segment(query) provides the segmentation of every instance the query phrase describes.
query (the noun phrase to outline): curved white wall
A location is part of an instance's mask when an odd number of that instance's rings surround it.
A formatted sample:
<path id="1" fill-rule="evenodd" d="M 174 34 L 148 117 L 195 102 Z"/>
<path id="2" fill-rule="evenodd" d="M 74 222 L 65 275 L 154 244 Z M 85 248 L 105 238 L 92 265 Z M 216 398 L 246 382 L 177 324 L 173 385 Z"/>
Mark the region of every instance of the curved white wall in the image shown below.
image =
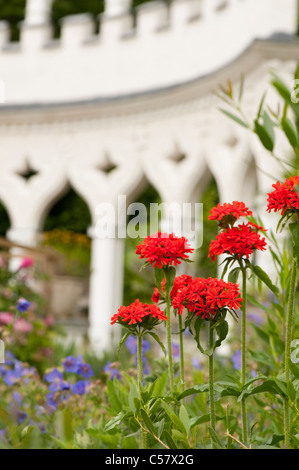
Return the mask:
<path id="1" fill-rule="evenodd" d="M 7 44 L 7 31 L 4 23 L 0 33 L 0 79 L 5 83 L 6 105 L 50 102 L 63 102 L 101 97 L 106 98 L 138 93 L 178 84 L 211 73 L 237 58 L 257 38 L 267 38 L 276 33 L 293 34 L 296 29 L 296 0 L 175 0 L 168 11 L 164 3 L 154 2 L 140 7 L 137 12 L 137 25 L 134 29 L 131 15 L 102 16 L 100 35 L 94 35 L 94 23 L 89 15 L 77 15 L 63 19 L 61 40 L 52 42 L 50 24 L 23 24 L 20 43 L 18 47 Z"/>

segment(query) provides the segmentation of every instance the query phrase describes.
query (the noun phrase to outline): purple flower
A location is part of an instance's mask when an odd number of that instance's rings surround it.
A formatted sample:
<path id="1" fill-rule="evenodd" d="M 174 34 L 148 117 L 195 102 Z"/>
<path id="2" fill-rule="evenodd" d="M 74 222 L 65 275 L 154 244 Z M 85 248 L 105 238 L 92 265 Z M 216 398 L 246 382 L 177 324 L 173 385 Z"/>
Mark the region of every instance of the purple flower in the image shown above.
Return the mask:
<path id="1" fill-rule="evenodd" d="M 239 350 L 237 350 L 234 354 L 231 359 L 232 359 L 234 369 L 238 370 L 241 369 L 241 351 Z"/>
<path id="2" fill-rule="evenodd" d="M 113 380 L 115 376 L 119 381 L 121 378 L 121 374 L 119 370 L 114 367 L 111 366 L 111 362 L 109 360 L 104 367 L 103 369 L 106 373 L 110 374 L 110 379 Z"/>
<path id="3" fill-rule="evenodd" d="M 4 379 L 4 383 L 5 381 L 6 385 L 10 386 L 14 385 L 17 380 L 21 378 L 21 373 L 17 371 L 13 370 L 8 370 L 5 374 Z"/>
<path id="4" fill-rule="evenodd" d="M 17 420 L 19 424 L 21 424 L 25 421 L 28 416 L 24 411 L 20 410 L 18 410 L 17 413 Z"/>
<path id="5" fill-rule="evenodd" d="M 261 316 L 256 313 L 248 313 L 247 316 L 247 318 L 253 322 L 253 323 L 258 324 L 262 324 L 263 322 L 263 318 L 262 320 Z"/>
<path id="6" fill-rule="evenodd" d="M 0 440 L 4 440 L 5 438 L 5 430 L 4 429 L 0 429 Z"/>
<path id="7" fill-rule="evenodd" d="M 50 392 L 52 393 L 47 394 L 46 398 L 48 405 L 56 410 L 57 408 L 57 406 L 61 400 L 60 395 L 54 392 Z"/>
<path id="8" fill-rule="evenodd" d="M 46 374 L 45 373 L 44 379 L 49 383 L 56 382 L 54 381 L 61 380 L 59 381 L 63 380 L 63 375 L 58 369 L 54 368 L 54 369 Z"/>
<path id="9" fill-rule="evenodd" d="M 203 368 L 202 365 L 199 360 L 197 356 L 193 356 L 192 359 L 192 365 L 194 368 L 199 370 Z"/>
<path id="10" fill-rule="evenodd" d="M 81 381 L 76 382 L 72 387 L 72 391 L 73 393 L 78 395 L 82 395 L 85 393 L 86 389 L 90 382 L 81 380 Z"/>
<path id="11" fill-rule="evenodd" d="M 172 354 L 174 359 L 179 359 L 180 355 L 180 348 L 179 344 L 172 344 Z"/>
<path id="12" fill-rule="evenodd" d="M 19 407 L 22 403 L 23 398 L 22 395 L 16 390 L 14 390 L 13 393 L 13 400 Z"/>
<path id="13" fill-rule="evenodd" d="M 80 364 L 80 360 L 72 356 L 67 356 L 63 362 L 63 366 L 65 370 L 65 372 L 70 373 L 77 373 L 78 368 Z"/>
<path id="14" fill-rule="evenodd" d="M 77 370 L 77 374 L 80 375 L 85 378 L 88 378 L 94 375 L 94 373 L 90 365 L 86 363 L 81 363 L 83 364 L 80 364 Z"/>
<path id="15" fill-rule="evenodd" d="M 16 308 L 19 312 L 23 313 L 27 311 L 31 305 L 31 303 L 27 300 L 23 298 L 20 298 L 18 301 Z"/>

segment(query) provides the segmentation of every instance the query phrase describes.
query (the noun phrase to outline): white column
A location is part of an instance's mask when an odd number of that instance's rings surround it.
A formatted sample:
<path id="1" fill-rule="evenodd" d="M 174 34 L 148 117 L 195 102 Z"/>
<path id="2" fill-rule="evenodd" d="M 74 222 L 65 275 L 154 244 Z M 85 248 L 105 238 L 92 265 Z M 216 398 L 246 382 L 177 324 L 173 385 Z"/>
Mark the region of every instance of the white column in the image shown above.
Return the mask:
<path id="1" fill-rule="evenodd" d="M 119 340 L 120 328 L 116 325 L 110 326 L 111 316 L 116 313 L 122 302 L 123 284 L 124 250 L 124 239 L 118 238 L 101 238 L 93 227 L 89 231 L 92 241 L 91 266 L 89 305 L 89 336 L 91 347 L 96 354 L 101 354 L 104 350 L 111 349 L 115 342 Z"/>
<path id="2" fill-rule="evenodd" d="M 36 245 L 38 237 L 39 232 L 37 228 L 12 228 L 8 230 L 6 235 L 7 239 L 14 243 L 19 244 L 24 246 L 33 247 Z M 10 261 L 9 265 L 11 270 L 14 271 L 19 267 L 21 259 L 24 254 L 23 250 L 20 248 L 12 248 L 10 252 L 13 256 Z"/>
<path id="3" fill-rule="evenodd" d="M 50 17 L 51 7 L 54 0 L 27 0 L 26 5 L 25 24 L 28 26 L 35 26 L 43 24 L 49 23 Z"/>
<path id="4" fill-rule="evenodd" d="M 109 16 L 110 17 L 123 15 L 128 13 L 130 9 L 131 5 L 131 0 L 106 0 L 105 3 L 105 16 Z"/>

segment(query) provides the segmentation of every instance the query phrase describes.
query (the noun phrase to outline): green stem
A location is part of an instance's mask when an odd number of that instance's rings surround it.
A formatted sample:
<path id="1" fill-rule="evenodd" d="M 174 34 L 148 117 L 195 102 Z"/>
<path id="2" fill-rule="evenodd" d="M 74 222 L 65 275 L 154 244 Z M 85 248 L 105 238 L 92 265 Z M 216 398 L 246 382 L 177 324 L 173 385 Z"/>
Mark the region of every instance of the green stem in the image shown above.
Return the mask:
<path id="1" fill-rule="evenodd" d="M 210 409 L 210 425 L 213 431 L 215 431 L 216 423 L 215 411 L 214 390 L 214 358 L 213 353 L 209 355 L 208 366 L 209 364 L 209 387 Z M 214 336 L 213 332 L 212 323 L 213 322 L 209 321 L 209 349 L 213 348 L 214 340 Z M 213 440 L 212 441 L 212 448 L 215 448 Z"/>
<path id="2" fill-rule="evenodd" d="M 137 336 L 137 373 L 138 391 L 139 399 L 141 399 L 141 388 L 143 376 L 142 359 L 142 336 L 143 335 L 139 334 Z"/>
<path id="3" fill-rule="evenodd" d="M 179 324 L 179 329 L 180 349 L 180 377 L 182 385 L 182 391 L 184 391 L 185 381 L 184 361 L 184 346 L 183 341 L 182 322 L 182 316 L 180 315 L 178 316 Z"/>
<path id="4" fill-rule="evenodd" d="M 142 334 L 139 333 L 137 336 L 137 375 L 138 395 L 138 396 L 141 402 L 142 399 L 141 393 L 143 376 L 142 355 Z M 146 449 L 147 447 L 147 442 L 146 433 L 143 429 L 142 432 L 142 449 Z"/>
<path id="5" fill-rule="evenodd" d="M 286 324 L 285 354 L 285 380 L 287 384 L 290 379 L 290 372 L 289 363 L 291 352 L 292 331 L 293 321 L 293 314 L 295 298 L 296 283 L 297 271 L 297 262 L 295 256 L 293 259 L 290 277 L 290 282 L 288 302 Z M 284 423 L 285 445 L 286 447 L 290 447 L 291 444 L 290 439 L 290 418 L 289 401 L 288 397 L 285 397 L 284 402 Z"/>
<path id="6" fill-rule="evenodd" d="M 247 294 L 246 289 L 246 269 L 241 265 L 242 273 L 242 296 L 243 300 L 241 308 L 242 314 L 241 350 L 241 382 L 244 386 L 246 379 L 246 298 Z M 244 443 L 247 443 L 248 436 L 247 435 L 247 422 L 246 407 L 245 398 L 243 398 L 241 402 L 242 427 L 242 439 Z"/>
<path id="7" fill-rule="evenodd" d="M 168 354 L 169 379 L 170 383 L 170 388 L 173 393 L 174 391 L 174 379 L 173 360 L 172 353 L 171 332 L 171 319 L 170 302 L 170 298 L 168 294 L 166 297 L 166 315 L 168 319 L 166 323 L 167 344 Z"/>

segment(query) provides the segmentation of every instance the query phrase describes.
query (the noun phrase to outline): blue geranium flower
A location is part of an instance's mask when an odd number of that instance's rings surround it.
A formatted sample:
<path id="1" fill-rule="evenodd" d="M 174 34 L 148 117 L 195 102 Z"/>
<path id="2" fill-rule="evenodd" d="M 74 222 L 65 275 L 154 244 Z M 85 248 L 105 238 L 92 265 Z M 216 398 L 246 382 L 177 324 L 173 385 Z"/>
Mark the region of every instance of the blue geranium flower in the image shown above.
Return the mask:
<path id="1" fill-rule="evenodd" d="M 83 395 L 85 392 L 89 384 L 89 382 L 87 381 L 81 380 L 77 382 L 72 386 L 72 393 L 79 395 Z"/>
<path id="2" fill-rule="evenodd" d="M 16 390 L 14 390 L 13 393 L 13 400 L 19 407 L 22 404 L 23 398 L 21 394 Z"/>
<path id="3" fill-rule="evenodd" d="M 51 383 L 57 380 L 63 380 L 63 374 L 57 369 L 55 368 L 49 372 L 45 374 L 44 379 L 49 383 Z"/>
<path id="4" fill-rule="evenodd" d="M 78 368 L 77 370 L 77 374 L 80 375 L 85 378 L 88 378 L 94 375 L 94 373 L 90 365 L 86 363 L 81 363 Z"/>
<path id="5" fill-rule="evenodd" d="M 80 365 L 81 364 L 80 359 L 78 359 L 73 356 L 67 356 L 63 362 L 63 366 L 65 370 L 65 372 L 70 373 L 77 373 L 78 368 Z"/>
<path id="6" fill-rule="evenodd" d="M 104 372 L 110 374 L 110 379 L 112 380 L 116 377 L 117 380 L 120 380 L 121 378 L 121 374 L 119 370 L 115 367 L 112 366 L 111 361 L 108 361 L 105 365 L 103 369 Z"/>
<path id="7" fill-rule="evenodd" d="M 31 305 L 31 303 L 27 300 L 23 298 L 20 298 L 18 301 L 16 308 L 19 312 L 24 313 L 28 310 Z"/>
<path id="8" fill-rule="evenodd" d="M 45 374 L 44 379 L 50 384 L 49 388 L 50 392 L 54 393 L 59 391 L 68 390 L 70 389 L 70 384 L 66 381 L 64 379 L 63 374 L 56 368 L 51 371 Z"/>
<path id="9" fill-rule="evenodd" d="M 21 372 L 16 370 L 8 370 L 5 374 L 3 379 L 7 386 L 13 386 L 16 382 L 17 380 L 21 378 Z"/>

